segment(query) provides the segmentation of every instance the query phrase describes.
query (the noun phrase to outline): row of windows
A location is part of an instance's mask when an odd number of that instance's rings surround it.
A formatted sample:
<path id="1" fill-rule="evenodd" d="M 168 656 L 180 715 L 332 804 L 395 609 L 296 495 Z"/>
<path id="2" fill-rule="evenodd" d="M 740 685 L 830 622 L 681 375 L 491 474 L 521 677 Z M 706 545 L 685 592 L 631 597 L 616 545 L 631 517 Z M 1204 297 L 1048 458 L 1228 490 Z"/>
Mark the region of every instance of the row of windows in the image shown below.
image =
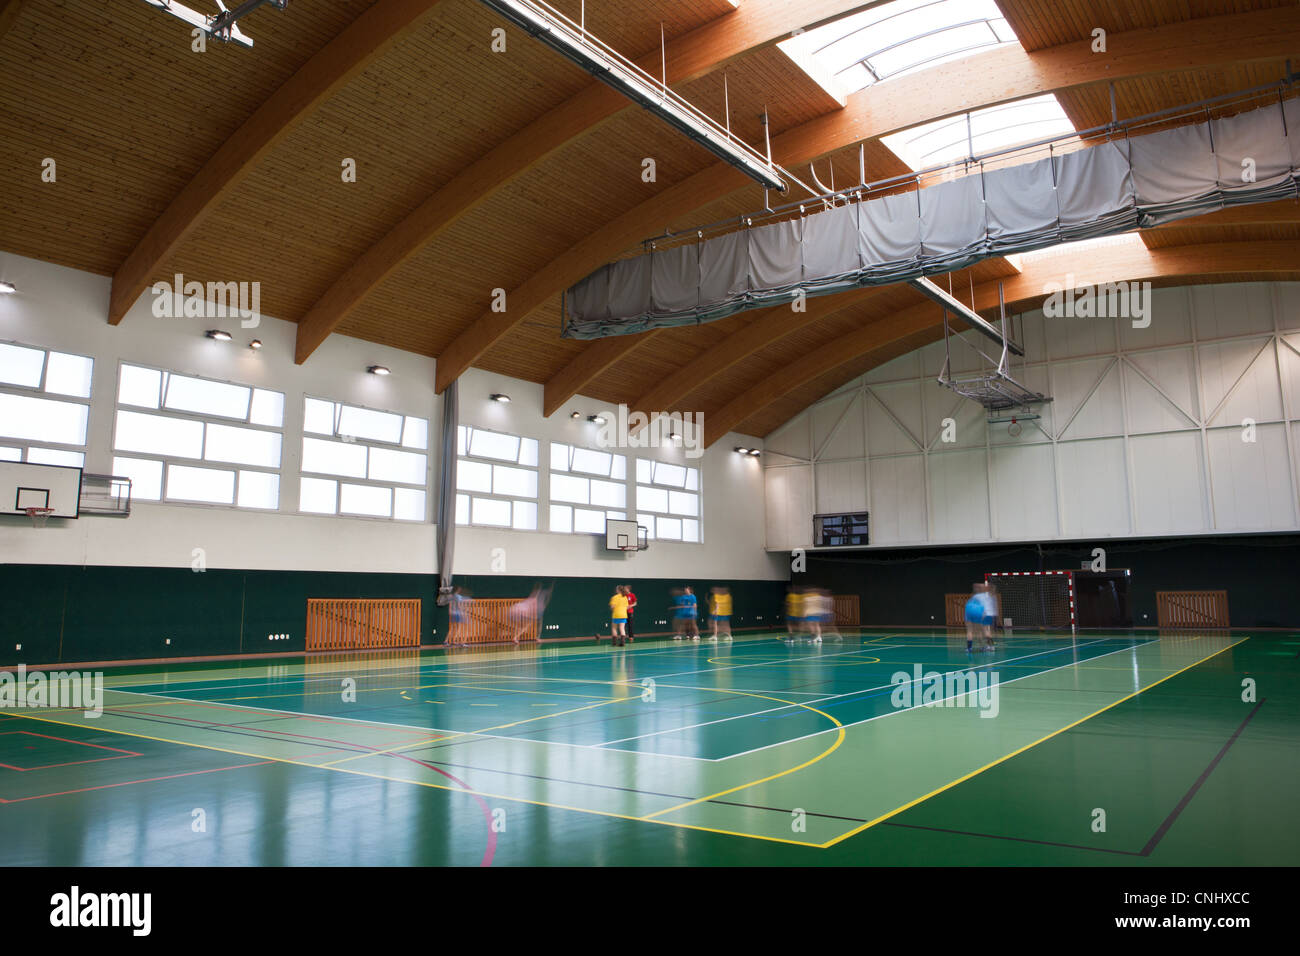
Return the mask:
<path id="1" fill-rule="evenodd" d="M 537 440 L 461 425 L 458 432 L 457 495 L 456 519 L 458 524 L 533 530 L 538 529 L 539 472 Z M 603 534 L 607 519 L 626 519 L 628 506 L 627 455 L 552 442 L 549 449 L 549 532 Z M 699 468 L 644 459 L 636 459 L 637 520 L 652 538 L 699 543 Z"/>
<path id="2" fill-rule="evenodd" d="M 281 392 L 123 363 L 120 368 L 113 436 L 113 473 L 132 478 L 134 499 L 202 503 L 261 510 L 279 510 L 285 397 Z M 297 509 L 305 513 L 367 516 L 419 521 L 428 519 L 428 419 L 305 397 Z M 93 364 L 90 357 L 0 342 L 0 460 L 84 467 Z M 456 520 L 459 524 L 527 530 L 538 530 L 539 440 L 469 426 L 458 427 Z M 606 520 L 627 518 L 628 462 L 625 455 L 561 443 L 549 443 L 550 532 L 603 534 Z M 639 458 L 636 467 L 637 520 L 654 538 L 699 542 L 699 469 Z"/>

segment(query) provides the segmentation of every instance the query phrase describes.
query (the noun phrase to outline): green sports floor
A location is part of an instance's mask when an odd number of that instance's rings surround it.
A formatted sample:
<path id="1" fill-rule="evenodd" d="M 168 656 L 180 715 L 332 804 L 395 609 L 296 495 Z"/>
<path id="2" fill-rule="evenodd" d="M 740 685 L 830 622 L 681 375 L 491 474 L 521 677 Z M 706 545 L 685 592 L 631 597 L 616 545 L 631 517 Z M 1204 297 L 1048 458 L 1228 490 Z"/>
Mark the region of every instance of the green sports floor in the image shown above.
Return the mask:
<path id="1" fill-rule="evenodd" d="M 1300 790 L 1300 635 L 1233 633 L 1022 635 L 968 656 L 963 636 L 940 633 L 847 632 L 840 641 L 788 644 L 768 634 L 738 636 L 733 643 L 642 641 L 621 649 L 587 643 L 465 653 L 439 651 L 126 667 L 107 670 L 103 714 L 51 709 L 0 710 L 0 865 L 1297 865 L 1300 855 L 1293 801 Z M 934 675 L 972 673 L 981 693 L 935 689 Z"/>

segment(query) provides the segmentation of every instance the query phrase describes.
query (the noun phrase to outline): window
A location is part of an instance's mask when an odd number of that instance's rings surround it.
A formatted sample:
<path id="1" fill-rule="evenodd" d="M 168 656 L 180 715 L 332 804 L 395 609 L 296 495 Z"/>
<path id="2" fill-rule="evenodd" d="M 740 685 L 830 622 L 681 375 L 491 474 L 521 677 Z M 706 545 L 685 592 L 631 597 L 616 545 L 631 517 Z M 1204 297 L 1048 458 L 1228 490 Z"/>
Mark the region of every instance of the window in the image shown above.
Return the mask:
<path id="1" fill-rule="evenodd" d="M 700 543 L 700 474 L 698 468 L 639 458 L 636 463 L 637 476 L 636 505 L 638 524 L 647 528 L 649 538 Z"/>
<path id="2" fill-rule="evenodd" d="M 818 76 L 829 77 L 830 92 L 847 95 L 886 80 L 1018 40 L 994 0 L 894 0 L 801 34 L 779 44 L 783 50 L 824 86 L 829 85 Z"/>
<path id="3" fill-rule="evenodd" d="M 10 343 L 0 342 L 0 460 L 84 467 L 93 360 L 88 357 Z"/>
<path id="4" fill-rule="evenodd" d="M 536 531 L 538 504 L 538 440 L 462 425 L 457 430 L 457 470 L 456 523 L 462 525 L 474 525 Z"/>
<path id="5" fill-rule="evenodd" d="M 553 532 L 604 534 L 606 519 L 627 519 L 627 458 L 623 455 L 552 442 L 550 446 L 550 481 L 549 530 Z"/>
<path id="6" fill-rule="evenodd" d="M 880 140 L 915 171 L 954 162 L 977 155 L 1051 138 L 1068 136 L 1076 130 L 1053 93 L 979 110 L 923 125 L 884 137 Z"/>
<path id="7" fill-rule="evenodd" d="M 262 510 L 278 510 L 284 400 L 284 393 L 123 363 L 119 369 L 118 397 L 113 444 L 113 473 L 132 478 L 132 499 L 211 504 Z"/>
<path id="8" fill-rule="evenodd" d="M 304 405 L 304 432 L 302 450 L 299 508 L 300 512 L 424 521 L 427 513 L 428 463 L 427 451 L 428 419 L 308 397 Z"/>

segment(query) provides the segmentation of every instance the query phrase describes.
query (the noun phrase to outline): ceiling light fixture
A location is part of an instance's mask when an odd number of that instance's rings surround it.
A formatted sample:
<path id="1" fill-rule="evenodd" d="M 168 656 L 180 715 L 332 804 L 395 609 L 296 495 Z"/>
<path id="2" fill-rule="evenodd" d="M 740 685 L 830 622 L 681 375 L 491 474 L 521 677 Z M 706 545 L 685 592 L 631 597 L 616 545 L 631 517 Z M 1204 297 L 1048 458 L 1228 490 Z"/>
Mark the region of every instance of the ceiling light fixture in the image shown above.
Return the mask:
<path id="1" fill-rule="evenodd" d="M 744 455 L 749 455 L 749 449 L 742 446 L 737 446 L 733 449 L 738 453 Z"/>
<path id="2" fill-rule="evenodd" d="M 226 331 L 218 329 L 210 329 L 205 332 L 206 337 L 219 341 L 229 341 L 233 338 L 230 333 Z"/>
<path id="3" fill-rule="evenodd" d="M 509 396 L 503 393 L 494 393 L 489 396 L 491 401 L 504 404 L 508 404 L 511 400 Z"/>
<path id="4" fill-rule="evenodd" d="M 581 413 L 577 411 L 572 411 L 570 416 L 572 420 L 576 420 L 581 418 Z"/>
<path id="5" fill-rule="evenodd" d="M 255 350 L 259 350 L 264 346 L 260 339 L 253 339 L 249 344 L 249 348 Z"/>
<path id="6" fill-rule="evenodd" d="M 367 372 L 371 374 L 382 376 L 386 376 L 390 374 L 390 370 L 386 367 L 381 365 L 372 365 L 367 367 Z"/>
<path id="7" fill-rule="evenodd" d="M 599 415 L 588 415 L 588 421 L 595 424 L 602 425 L 607 421 L 603 416 Z"/>
<path id="8" fill-rule="evenodd" d="M 758 449 L 753 449 L 749 451 L 749 455 L 753 457 L 758 457 L 761 455 L 761 451 Z"/>
<path id="9" fill-rule="evenodd" d="M 13 294 L 16 292 L 16 288 L 12 283 L 0 281 L 0 294 Z"/>

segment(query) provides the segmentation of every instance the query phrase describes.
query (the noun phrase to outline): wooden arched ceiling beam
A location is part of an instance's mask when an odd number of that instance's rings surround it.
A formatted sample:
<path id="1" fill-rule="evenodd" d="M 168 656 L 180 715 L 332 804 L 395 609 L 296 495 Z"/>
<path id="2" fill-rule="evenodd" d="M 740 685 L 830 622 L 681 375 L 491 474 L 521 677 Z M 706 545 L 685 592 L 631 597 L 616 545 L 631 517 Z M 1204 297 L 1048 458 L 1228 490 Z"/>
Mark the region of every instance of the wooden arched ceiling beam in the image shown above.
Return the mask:
<path id="1" fill-rule="evenodd" d="M 313 56 L 275 92 L 209 158 L 134 247 L 113 276 L 108 317 L 110 324 L 117 325 L 182 242 L 258 164 L 262 158 L 309 114 L 373 62 L 442 0 L 379 0 Z"/>
<path id="2" fill-rule="evenodd" d="M 529 169 L 622 110 L 632 108 L 624 96 L 595 79 L 586 88 L 514 134 L 466 168 L 407 215 L 342 274 L 298 323 L 295 362 L 302 364 L 374 288 L 423 247 Z M 684 83 L 715 70 L 735 59 L 789 37 L 793 31 L 826 23 L 877 5 L 887 0 L 800 0 L 748 0 L 737 9 L 672 41 L 668 65 L 670 84 Z M 661 53 L 657 50 L 639 59 L 638 65 L 655 76 L 661 69 Z"/>
<path id="3" fill-rule="evenodd" d="M 792 316 L 789 306 L 781 306 L 765 311 L 747 327 L 701 355 L 639 397 L 630 407 L 643 410 L 671 410 L 691 391 L 745 357 L 822 316 L 831 314 L 862 300 L 869 289 L 809 300 L 807 314 Z M 602 339 L 581 352 L 547 382 L 544 389 L 544 415 L 549 416 L 593 380 L 623 359 L 655 334 L 655 332 Z M 1194 226 L 1265 226 L 1300 222 L 1300 199 L 1262 204 L 1230 207 L 1205 215 L 1144 231 L 1139 235 L 1158 235 L 1161 231 Z"/>
<path id="4" fill-rule="evenodd" d="M 1184 72 L 1241 63 L 1283 59 L 1290 54 L 1300 27 L 1300 9 L 1289 7 L 1187 21 L 1162 27 L 1109 34 L 1107 54 L 1092 53 L 1090 39 L 1030 53 L 1014 44 L 890 81 L 887 88 L 870 87 L 850 97 L 846 107 L 782 133 L 773 141 L 773 155 L 785 165 L 800 165 L 854 144 L 974 109 L 1088 85 L 1174 71 Z M 680 223 L 705 206 L 744 189 L 750 181 L 727 164 L 716 163 L 614 219 L 508 292 L 508 311 L 485 313 L 457 336 L 437 358 L 436 389 L 441 392 L 527 316 L 575 282 L 668 223 Z"/>
<path id="5" fill-rule="evenodd" d="M 630 407 L 645 411 L 678 409 L 681 401 L 698 388 L 740 361 L 821 317 L 859 308 L 881 287 L 870 287 L 808 300 L 808 313 L 793 321 L 789 306 L 780 306 L 767 310 L 743 329 L 702 352 L 680 369 L 641 395 Z M 1266 204 L 1231 207 L 1209 214 L 1137 234 L 1159 233 L 1162 229 L 1193 225 L 1238 226 L 1263 226 L 1300 223 L 1300 200 L 1287 200 Z M 603 341 L 615 343 L 627 340 L 635 347 L 646 341 L 644 336 L 624 336 Z M 547 382 L 547 415 L 552 413 L 550 391 L 552 382 Z M 568 367 L 575 367 L 593 347 L 577 356 Z M 612 361 L 606 361 L 604 368 L 611 367 L 623 352 Z M 560 379 L 562 372 L 551 381 Z"/>
<path id="6" fill-rule="evenodd" d="M 1300 271 L 1300 243 L 1287 241 L 1221 243 L 1152 249 L 1130 244 L 1092 249 L 1085 258 L 1069 260 L 1069 269 L 1078 288 L 1110 282 L 1137 282 L 1185 277 L 1247 274 L 1262 279 Z M 901 341 L 942 325 L 940 308 L 927 302 L 876 320 L 793 361 L 779 376 L 766 377 L 704 417 L 705 447 L 711 446 L 740 424 L 804 384 L 865 356 L 878 353 L 895 357 L 889 350 Z M 1045 286 L 1063 279 L 1063 264 L 1060 259 L 1027 263 L 1019 275 L 1001 280 L 1007 304 L 1022 309 L 1037 307 L 1046 296 Z M 976 311 L 998 307 L 998 281 L 975 286 Z"/>
<path id="7" fill-rule="evenodd" d="M 3 0 L 0 4 L 0 40 L 4 37 L 17 20 L 22 7 L 22 0 Z"/>
<path id="8" fill-rule="evenodd" d="M 794 313 L 789 305 L 776 306 L 762 311 L 744 327 L 713 347 L 706 350 L 638 397 L 629 407 L 648 413 L 673 410 L 678 401 L 705 381 L 725 371 L 755 352 L 823 317 L 843 311 L 850 303 L 842 296 L 823 296 L 807 300 L 805 313 Z M 544 412 L 548 416 L 568 399 L 558 397 L 564 393 L 575 394 L 581 387 L 572 377 L 583 376 L 583 384 L 610 367 L 629 352 L 647 341 L 647 335 L 618 336 L 605 340 L 579 354 L 567 367 L 545 384 Z M 583 361 L 586 356 L 599 350 L 605 351 L 603 366 L 593 375 Z M 853 304 L 863 302 L 882 287 L 853 291 Z M 618 348 L 601 349 L 607 343 Z"/>

